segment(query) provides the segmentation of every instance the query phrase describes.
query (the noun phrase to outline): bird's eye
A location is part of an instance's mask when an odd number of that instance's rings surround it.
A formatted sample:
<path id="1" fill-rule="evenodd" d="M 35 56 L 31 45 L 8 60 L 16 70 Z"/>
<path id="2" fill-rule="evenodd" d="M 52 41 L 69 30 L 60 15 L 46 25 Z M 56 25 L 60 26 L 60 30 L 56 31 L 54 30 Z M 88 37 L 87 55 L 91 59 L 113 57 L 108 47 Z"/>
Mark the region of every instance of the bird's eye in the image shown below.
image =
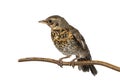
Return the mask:
<path id="1" fill-rule="evenodd" d="M 52 20 L 47 21 L 50 23 L 52 23 Z"/>

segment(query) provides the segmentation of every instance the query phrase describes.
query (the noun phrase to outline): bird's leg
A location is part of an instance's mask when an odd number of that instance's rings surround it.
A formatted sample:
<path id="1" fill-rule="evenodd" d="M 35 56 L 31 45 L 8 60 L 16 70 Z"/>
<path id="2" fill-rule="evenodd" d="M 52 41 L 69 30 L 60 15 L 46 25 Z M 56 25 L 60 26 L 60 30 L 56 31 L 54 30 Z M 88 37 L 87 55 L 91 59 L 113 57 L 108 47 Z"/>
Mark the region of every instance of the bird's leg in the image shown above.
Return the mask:
<path id="1" fill-rule="evenodd" d="M 75 60 L 76 60 L 80 58 L 81 57 L 77 57 L 73 59 L 70 63 L 70 64 L 74 69 L 75 66 L 75 62 L 74 64 Z"/>
<path id="2" fill-rule="evenodd" d="M 61 60 L 68 58 L 70 58 L 71 55 L 67 55 L 66 57 L 63 57 L 59 59 L 58 65 L 61 67 L 63 66 L 63 61 Z"/>

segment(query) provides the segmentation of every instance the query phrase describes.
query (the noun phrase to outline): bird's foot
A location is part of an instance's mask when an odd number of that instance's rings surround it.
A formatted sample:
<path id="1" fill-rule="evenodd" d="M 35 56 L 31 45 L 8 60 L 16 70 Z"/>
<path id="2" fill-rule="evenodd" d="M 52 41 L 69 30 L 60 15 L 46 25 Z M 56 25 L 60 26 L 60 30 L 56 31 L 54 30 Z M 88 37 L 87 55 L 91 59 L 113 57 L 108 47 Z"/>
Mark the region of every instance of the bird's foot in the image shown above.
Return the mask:
<path id="1" fill-rule="evenodd" d="M 63 62 L 60 58 L 57 64 L 62 68 L 63 66 Z"/>
<path id="2" fill-rule="evenodd" d="M 71 65 L 74 69 L 75 66 L 75 63 L 74 62 L 76 61 L 71 61 L 70 63 L 70 67 Z"/>

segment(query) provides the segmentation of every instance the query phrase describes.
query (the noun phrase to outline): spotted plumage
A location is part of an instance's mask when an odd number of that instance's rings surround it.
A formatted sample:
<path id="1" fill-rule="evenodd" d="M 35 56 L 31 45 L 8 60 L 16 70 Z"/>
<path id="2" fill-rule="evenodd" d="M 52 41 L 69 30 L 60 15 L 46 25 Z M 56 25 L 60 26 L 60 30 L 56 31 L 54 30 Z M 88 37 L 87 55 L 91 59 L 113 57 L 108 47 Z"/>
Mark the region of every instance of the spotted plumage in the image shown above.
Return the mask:
<path id="1" fill-rule="evenodd" d="M 63 17 L 57 15 L 51 16 L 44 20 L 38 22 L 41 22 L 47 24 L 51 29 L 51 37 L 53 42 L 57 49 L 65 55 L 66 56 L 59 59 L 60 66 L 62 66 L 61 64 L 63 59 L 68 58 L 72 55 L 76 55 L 76 59 L 75 57 L 71 62 L 71 64 L 74 68 L 74 64 L 73 64 L 75 60 L 80 61 L 92 60 L 91 57 L 90 52 L 83 37 L 76 28 L 75 28 L 70 25 L 69 24 Z M 90 70 L 93 75 L 96 75 L 97 73 L 97 71 L 95 67 L 93 66 L 95 65 L 79 65 L 78 68 L 80 71 L 81 69 L 85 72 L 88 72 Z"/>
<path id="2" fill-rule="evenodd" d="M 53 31 L 52 29 L 51 35 L 52 41 L 53 39 L 54 44 L 58 49 L 58 50 L 64 54 L 65 55 L 70 55 L 74 54 L 79 47 L 79 46 L 73 44 L 77 44 L 76 43 L 72 34 L 70 34 L 72 33 L 65 29 L 61 29 L 57 30 L 59 29 L 54 29 Z M 69 54 L 68 52 L 69 50 Z"/>

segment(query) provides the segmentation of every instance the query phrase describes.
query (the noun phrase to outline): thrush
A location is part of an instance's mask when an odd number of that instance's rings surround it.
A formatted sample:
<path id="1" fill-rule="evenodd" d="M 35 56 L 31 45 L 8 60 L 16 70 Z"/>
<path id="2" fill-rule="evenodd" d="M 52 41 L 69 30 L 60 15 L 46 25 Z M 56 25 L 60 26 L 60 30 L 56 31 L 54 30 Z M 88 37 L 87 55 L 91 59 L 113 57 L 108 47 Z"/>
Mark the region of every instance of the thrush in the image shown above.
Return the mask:
<path id="1" fill-rule="evenodd" d="M 54 16 L 51 16 L 47 18 L 44 20 L 39 21 L 40 23 L 44 23 L 48 25 L 51 29 L 51 35 L 52 41 L 53 41 L 56 48 L 66 56 L 59 59 L 59 65 L 62 66 L 62 60 L 67 58 L 71 58 L 69 57 L 73 55 L 77 56 L 71 61 L 71 64 L 74 68 L 74 62 L 76 61 L 80 62 L 78 61 L 83 61 L 92 60 L 90 52 L 84 38 L 83 37 L 77 29 L 72 26 L 62 17 L 57 15 L 52 15 Z M 87 72 L 91 71 L 92 74 L 95 75 L 97 74 L 97 71 L 95 67 L 93 66 L 95 65 L 78 65 L 78 69 L 84 71 L 82 72 Z"/>

